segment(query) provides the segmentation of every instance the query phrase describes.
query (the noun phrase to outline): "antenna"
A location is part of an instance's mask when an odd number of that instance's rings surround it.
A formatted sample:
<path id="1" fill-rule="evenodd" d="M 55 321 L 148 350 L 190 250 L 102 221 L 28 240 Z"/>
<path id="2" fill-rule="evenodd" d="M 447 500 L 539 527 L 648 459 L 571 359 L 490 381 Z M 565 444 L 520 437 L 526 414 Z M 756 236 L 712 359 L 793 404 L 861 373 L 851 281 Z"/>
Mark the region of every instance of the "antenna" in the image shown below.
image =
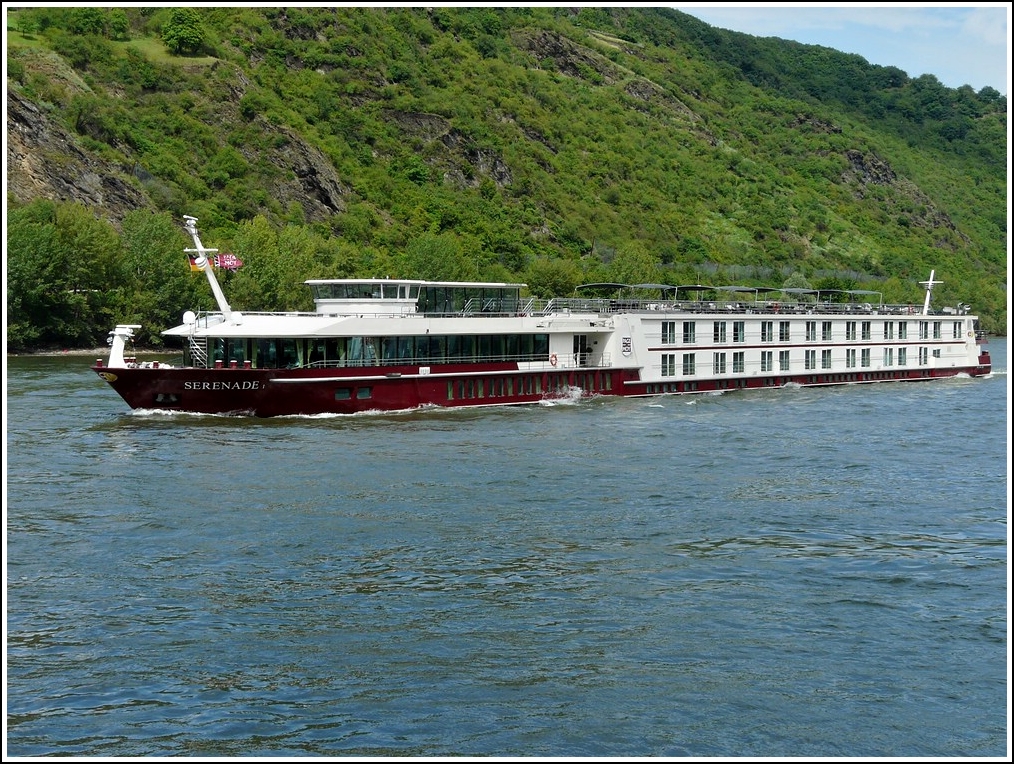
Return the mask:
<path id="1" fill-rule="evenodd" d="M 935 270 L 932 270 L 928 281 L 918 282 L 925 287 L 926 291 L 922 315 L 928 315 L 931 293 L 933 286 L 944 283 L 941 281 L 934 281 Z"/>

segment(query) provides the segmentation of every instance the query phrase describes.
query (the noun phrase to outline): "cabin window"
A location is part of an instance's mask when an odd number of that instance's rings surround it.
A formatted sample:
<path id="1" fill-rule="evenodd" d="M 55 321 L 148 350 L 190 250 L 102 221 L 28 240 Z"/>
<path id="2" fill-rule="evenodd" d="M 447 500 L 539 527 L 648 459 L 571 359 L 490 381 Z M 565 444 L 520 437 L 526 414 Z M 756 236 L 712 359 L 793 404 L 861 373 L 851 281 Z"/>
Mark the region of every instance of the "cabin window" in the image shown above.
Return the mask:
<path id="1" fill-rule="evenodd" d="M 773 321 L 761 321 L 761 342 L 772 342 L 774 338 L 773 329 Z"/>
<path id="2" fill-rule="evenodd" d="M 715 321 L 713 331 L 713 341 L 717 344 L 722 344 L 726 343 L 726 321 Z"/>
<path id="3" fill-rule="evenodd" d="M 742 351 L 733 352 L 733 373 L 742 373 L 745 369 L 745 353 Z"/>
<path id="4" fill-rule="evenodd" d="M 811 349 L 804 352 L 804 368 L 807 370 L 813 370 L 817 368 L 816 351 Z"/>
<path id="5" fill-rule="evenodd" d="M 745 342 L 745 321 L 733 321 L 733 343 L 740 343 Z"/>
<path id="6" fill-rule="evenodd" d="M 902 340 L 907 338 L 907 321 L 898 321 L 898 339 Z"/>
<path id="7" fill-rule="evenodd" d="M 924 366 L 928 364 L 928 349 L 924 347 L 919 347 L 919 365 Z"/>
<path id="8" fill-rule="evenodd" d="M 666 377 L 676 376 L 676 354 L 662 354 L 661 361 L 661 376 Z"/>
<path id="9" fill-rule="evenodd" d="M 941 339 L 941 322 L 935 321 L 933 324 L 933 339 Z"/>
<path id="10" fill-rule="evenodd" d="M 870 367 L 871 363 L 871 352 L 869 348 L 864 348 L 861 352 L 861 366 L 865 368 Z"/>
<path id="11" fill-rule="evenodd" d="M 871 340 L 871 321 L 865 321 L 861 323 L 862 339 L 865 340 Z"/>
<path id="12" fill-rule="evenodd" d="M 726 364 L 727 360 L 726 353 L 715 353 L 713 357 L 713 374 L 725 374 L 727 370 Z"/>
<path id="13" fill-rule="evenodd" d="M 856 360 L 857 354 L 855 349 L 851 348 L 846 350 L 846 368 L 856 368 Z"/>
<path id="14" fill-rule="evenodd" d="M 822 324 L 822 341 L 830 341 L 832 338 L 832 322 L 828 321 L 824 321 Z"/>
<path id="15" fill-rule="evenodd" d="M 823 349 L 821 355 L 821 368 L 826 369 L 830 369 L 832 366 L 832 351 L 829 349 Z"/>
<path id="16" fill-rule="evenodd" d="M 894 338 L 893 322 L 888 321 L 883 323 L 883 339 L 890 340 Z"/>
<path id="17" fill-rule="evenodd" d="M 772 371 L 773 365 L 773 351 L 761 351 L 761 372 L 768 372 Z"/>
<path id="18" fill-rule="evenodd" d="M 661 335 L 661 344 L 676 344 L 676 331 L 675 327 L 676 325 L 675 321 L 663 321 L 661 325 L 662 330 Z"/>
<path id="19" fill-rule="evenodd" d="M 785 342 L 790 340 L 790 321 L 779 321 L 779 341 Z"/>
<path id="20" fill-rule="evenodd" d="M 367 386 L 368 387 L 360 387 L 356 389 L 356 395 L 357 399 L 368 399 L 372 397 L 372 388 Z"/>
<path id="21" fill-rule="evenodd" d="M 963 326 L 963 322 L 959 321 L 953 321 L 952 324 L 952 338 L 957 339 L 962 337 Z"/>
<path id="22" fill-rule="evenodd" d="M 845 337 L 846 341 L 855 341 L 857 337 L 856 330 L 857 332 L 857 322 L 853 321 L 847 321 L 846 324 L 846 335 Z"/>
<path id="23" fill-rule="evenodd" d="M 779 352 L 779 365 L 780 371 L 790 371 L 790 351 L 785 350 Z"/>
<path id="24" fill-rule="evenodd" d="M 696 323 L 692 321 L 683 321 L 683 344 L 694 344 L 696 341 L 695 337 L 696 335 Z"/>
<path id="25" fill-rule="evenodd" d="M 682 358 L 683 374 L 686 375 L 692 375 L 696 373 L 696 364 L 695 353 L 685 353 Z"/>
<path id="26" fill-rule="evenodd" d="M 885 348 L 883 356 L 883 366 L 888 367 L 893 366 L 893 349 L 889 348 Z"/>
<path id="27" fill-rule="evenodd" d="M 907 365 L 907 348 L 902 347 L 898 349 L 897 357 L 899 366 L 903 366 Z"/>
<path id="28" fill-rule="evenodd" d="M 805 326 L 806 336 L 806 341 L 811 342 L 817 341 L 817 321 L 807 321 Z"/>
<path id="29" fill-rule="evenodd" d="M 336 388 L 334 396 L 336 400 L 347 400 L 351 399 L 351 389 L 347 387 L 343 387 L 339 388 Z"/>

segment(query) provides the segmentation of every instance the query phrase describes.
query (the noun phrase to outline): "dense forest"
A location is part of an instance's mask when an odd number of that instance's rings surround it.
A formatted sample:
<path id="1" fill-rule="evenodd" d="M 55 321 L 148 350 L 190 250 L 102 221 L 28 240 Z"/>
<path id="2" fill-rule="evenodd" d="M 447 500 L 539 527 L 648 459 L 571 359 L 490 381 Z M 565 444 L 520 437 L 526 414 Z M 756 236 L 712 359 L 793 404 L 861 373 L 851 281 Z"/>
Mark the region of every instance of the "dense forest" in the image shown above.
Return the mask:
<path id="1" fill-rule="evenodd" d="M 1007 334 L 1007 98 L 994 88 L 945 88 L 931 73 L 917 76 L 830 49 L 715 29 L 677 11 L 654 8 L 254 8 L 46 7 L 7 10 L 7 351 L 100 346 L 114 322 L 141 323 L 140 344 L 159 347 L 159 330 L 178 323 L 183 310 L 214 307 L 207 282 L 190 274 L 182 216 L 197 216 L 204 243 L 242 258 L 243 268 L 221 274 L 230 302 L 238 311 L 310 309 L 306 278 L 379 276 L 524 282 L 535 296 L 567 295 L 584 282 L 780 285 L 874 289 L 889 302 L 921 302 L 920 282 L 936 271 L 935 305 L 970 303 L 992 333 Z"/>

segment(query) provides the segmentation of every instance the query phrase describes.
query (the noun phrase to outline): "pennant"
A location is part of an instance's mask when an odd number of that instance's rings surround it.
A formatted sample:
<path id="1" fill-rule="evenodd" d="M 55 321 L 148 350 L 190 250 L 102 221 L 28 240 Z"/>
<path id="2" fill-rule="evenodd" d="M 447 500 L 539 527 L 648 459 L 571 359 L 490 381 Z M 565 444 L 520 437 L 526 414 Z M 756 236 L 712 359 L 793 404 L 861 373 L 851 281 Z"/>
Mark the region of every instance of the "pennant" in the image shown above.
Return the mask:
<path id="1" fill-rule="evenodd" d="M 222 253 L 224 254 L 214 256 L 213 263 L 216 267 L 227 270 L 235 271 L 243 265 L 242 261 L 232 253 Z"/>

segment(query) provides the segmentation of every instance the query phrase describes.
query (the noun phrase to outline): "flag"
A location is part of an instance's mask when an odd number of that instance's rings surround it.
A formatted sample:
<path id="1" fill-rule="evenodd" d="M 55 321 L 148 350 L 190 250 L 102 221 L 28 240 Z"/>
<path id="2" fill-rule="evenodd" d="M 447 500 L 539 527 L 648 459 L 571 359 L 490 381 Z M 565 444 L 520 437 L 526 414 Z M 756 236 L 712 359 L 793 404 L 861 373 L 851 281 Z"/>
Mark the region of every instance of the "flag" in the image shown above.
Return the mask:
<path id="1" fill-rule="evenodd" d="M 195 255 L 189 255 L 190 268 L 192 272 L 200 272 L 204 269 L 196 264 L 199 256 Z"/>
<path id="2" fill-rule="evenodd" d="M 235 271 L 243 265 L 242 261 L 232 253 L 224 253 L 213 257 L 213 264 L 217 267 L 222 269 Z"/>

